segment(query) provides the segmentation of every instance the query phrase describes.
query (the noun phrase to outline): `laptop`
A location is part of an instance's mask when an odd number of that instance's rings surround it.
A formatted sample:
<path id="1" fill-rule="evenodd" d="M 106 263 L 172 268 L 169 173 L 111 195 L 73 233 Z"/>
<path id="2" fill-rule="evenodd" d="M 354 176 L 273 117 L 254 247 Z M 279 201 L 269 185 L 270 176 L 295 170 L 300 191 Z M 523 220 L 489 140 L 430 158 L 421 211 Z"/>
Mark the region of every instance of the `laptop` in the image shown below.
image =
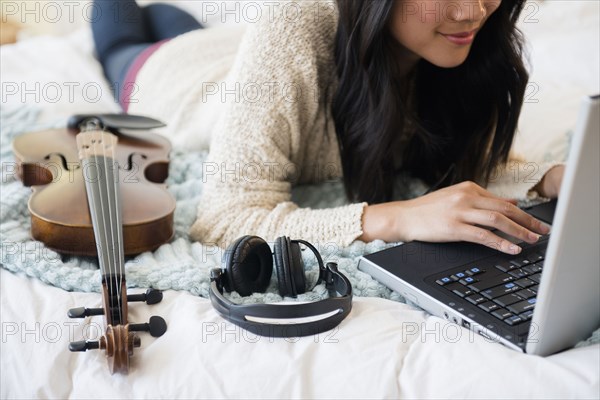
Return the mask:
<path id="1" fill-rule="evenodd" d="M 525 210 L 552 226 L 551 234 L 543 236 L 536 244 L 518 243 L 523 249 L 519 255 L 508 255 L 481 245 L 466 242 L 440 243 L 410 242 L 375 253 L 361 257 L 358 268 L 420 307 L 432 314 L 463 326 L 487 338 L 519 351 L 542 356 L 546 356 L 567 348 L 588 337 L 600 324 L 600 153 L 600 95 L 584 98 L 571 146 L 558 200 L 532 207 Z"/>

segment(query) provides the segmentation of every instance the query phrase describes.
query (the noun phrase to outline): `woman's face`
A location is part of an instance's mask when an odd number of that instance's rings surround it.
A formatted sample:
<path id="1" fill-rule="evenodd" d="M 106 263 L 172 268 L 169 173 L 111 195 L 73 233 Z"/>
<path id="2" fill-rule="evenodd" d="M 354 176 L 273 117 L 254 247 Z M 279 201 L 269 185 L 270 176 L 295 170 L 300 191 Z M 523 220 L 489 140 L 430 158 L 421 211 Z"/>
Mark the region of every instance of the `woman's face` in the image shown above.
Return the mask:
<path id="1" fill-rule="evenodd" d="M 396 0 L 390 29 L 392 35 L 401 46 L 403 55 L 406 59 L 401 62 L 414 62 L 422 58 L 439 67 L 450 68 L 458 66 L 466 60 L 475 37 L 488 18 L 497 10 L 502 0 Z"/>

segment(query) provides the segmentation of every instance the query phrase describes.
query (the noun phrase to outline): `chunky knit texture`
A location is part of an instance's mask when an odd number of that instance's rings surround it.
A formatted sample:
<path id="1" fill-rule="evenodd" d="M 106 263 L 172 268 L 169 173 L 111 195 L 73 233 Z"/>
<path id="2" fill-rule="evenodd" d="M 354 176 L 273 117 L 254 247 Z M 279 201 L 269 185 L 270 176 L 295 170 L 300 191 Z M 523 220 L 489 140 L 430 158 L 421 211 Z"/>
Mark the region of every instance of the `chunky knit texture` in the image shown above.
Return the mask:
<path id="1" fill-rule="evenodd" d="M 241 234 L 255 234 L 273 241 L 277 236 L 286 235 L 318 242 L 333 242 L 345 247 L 362 234 L 362 214 L 366 203 L 349 204 L 321 209 L 301 208 L 291 198 L 291 190 L 296 184 L 321 182 L 342 177 L 342 171 L 337 138 L 329 106 L 337 84 L 333 52 L 338 16 L 334 1 L 304 1 L 294 3 L 299 12 L 263 12 L 262 20 L 231 32 L 223 28 L 194 31 L 181 36 L 162 46 L 146 63 L 138 76 L 139 102 L 131 105 L 130 112 L 150 115 L 165 120 L 170 128 L 165 133 L 175 142 L 197 150 L 211 144 L 208 160 L 196 167 L 204 170 L 205 188 L 190 235 L 196 240 L 225 246 Z M 519 199 L 534 198 L 537 194 L 529 191 L 555 162 L 533 163 L 517 162 L 515 157 L 490 183 L 489 190 L 503 196 Z"/>

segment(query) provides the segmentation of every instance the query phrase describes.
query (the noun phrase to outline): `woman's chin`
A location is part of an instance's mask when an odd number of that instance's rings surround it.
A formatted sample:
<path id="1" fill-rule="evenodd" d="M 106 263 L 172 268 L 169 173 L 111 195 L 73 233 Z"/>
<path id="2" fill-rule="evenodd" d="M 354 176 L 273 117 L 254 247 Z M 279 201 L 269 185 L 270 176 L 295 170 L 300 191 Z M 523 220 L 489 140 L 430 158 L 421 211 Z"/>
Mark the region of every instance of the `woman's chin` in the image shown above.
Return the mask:
<path id="1" fill-rule="evenodd" d="M 438 67 L 450 69 L 451 68 L 455 68 L 463 64 L 466 60 L 468 56 L 468 51 L 464 54 L 458 54 L 455 56 L 437 57 L 433 57 L 427 61 L 431 62 L 430 63 Z"/>

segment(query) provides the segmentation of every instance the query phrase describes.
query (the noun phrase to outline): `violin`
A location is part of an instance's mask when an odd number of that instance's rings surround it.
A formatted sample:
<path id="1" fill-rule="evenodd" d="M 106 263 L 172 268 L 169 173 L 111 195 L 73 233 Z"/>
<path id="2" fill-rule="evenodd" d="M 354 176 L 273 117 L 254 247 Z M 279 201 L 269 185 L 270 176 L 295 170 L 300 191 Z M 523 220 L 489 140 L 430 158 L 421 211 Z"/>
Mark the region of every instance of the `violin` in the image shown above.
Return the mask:
<path id="1" fill-rule="evenodd" d="M 128 302 L 139 301 L 154 305 L 163 299 L 162 292 L 149 288 L 146 293 L 127 296 L 125 269 L 125 254 L 132 253 L 154 248 L 172 236 L 174 200 L 163 188 L 157 188 L 155 184 L 126 185 L 120 174 L 120 170 L 129 171 L 142 169 L 133 166 L 133 160 L 144 160 L 149 164 L 143 169 L 146 182 L 162 182 L 166 177 L 168 147 L 160 136 L 135 133 L 124 134 L 128 129 L 133 131 L 159 125 L 158 121 L 131 116 L 107 115 L 93 116 L 87 115 L 70 118 L 68 129 L 29 134 L 15 140 L 13 147 L 20 163 L 24 184 L 35 185 L 29 205 L 32 216 L 32 234 L 50 247 L 72 254 L 97 254 L 101 271 L 103 308 L 90 309 L 82 307 L 69 310 L 69 318 L 82 318 L 95 315 L 104 315 L 106 332 L 98 341 L 70 342 L 69 350 L 76 352 L 98 349 L 105 350 L 110 372 L 127 373 L 134 350 L 142 344 L 135 332 L 147 331 L 154 337 L 162 336 L 168 327 L 162 317 L 152 316 L 148 323 L 134 324 L 128 322 Z M 60 169 L 51 170 L 50 161 L 58 157 Z M 57 172 L 73 171 L 66 178 Z M 78 163 L 71 162 L 74 154 L 78 156 Z M 124 159 L 129 163 L 124 168 L 121 163 Z M 166 234 L 159 229 L 170 227 Z M 56 151 L 46 150 L 51 144 Z M 137 193 L 135 187 L 142 191 L 142 197 Z M 131 237 L 139 232 L 141 237 Z M 36 165 L 35 159 L 43 161 Z M 141 176 L 137 182 L 145 181 Z M 50 202 L 54 209 L 44 202 Z"/>
<path id="2" fill-rule="evenodd" d="M 64 254 L 98 256 L 85 185 L 87 180 L 96 179 L 96 165 L 92 163 L 83 168 L 80 162 L 76 139 L 84 122 L 94 118 L 100 128 L 119 137 L 114 153 L 115 164 L 110 166 L 120 170 L 120 174 L 113 176 L 123 199 L 122 206 L 123 241 L 125 255 L 133 255 L 154 250 L 171 239 L 174 233 L 173 224 L 175 201 L 164 184 L 168 174 L 170 144 L 167 139 L 148 130 L 164 126 L 160 121 L 145 117 L 120 114 L 102 114 L 98 115 L 76 115 L 69 119 L 67 128 L 35 132 L 19 136 L 13 142 L 13 150 L 17 163 L 17 174 L 26 186 L 31 186 L 33 190 L 28 205 L 31 218 L 31 233 L 33 238 L 42 242 L 49 248 Z"/>

